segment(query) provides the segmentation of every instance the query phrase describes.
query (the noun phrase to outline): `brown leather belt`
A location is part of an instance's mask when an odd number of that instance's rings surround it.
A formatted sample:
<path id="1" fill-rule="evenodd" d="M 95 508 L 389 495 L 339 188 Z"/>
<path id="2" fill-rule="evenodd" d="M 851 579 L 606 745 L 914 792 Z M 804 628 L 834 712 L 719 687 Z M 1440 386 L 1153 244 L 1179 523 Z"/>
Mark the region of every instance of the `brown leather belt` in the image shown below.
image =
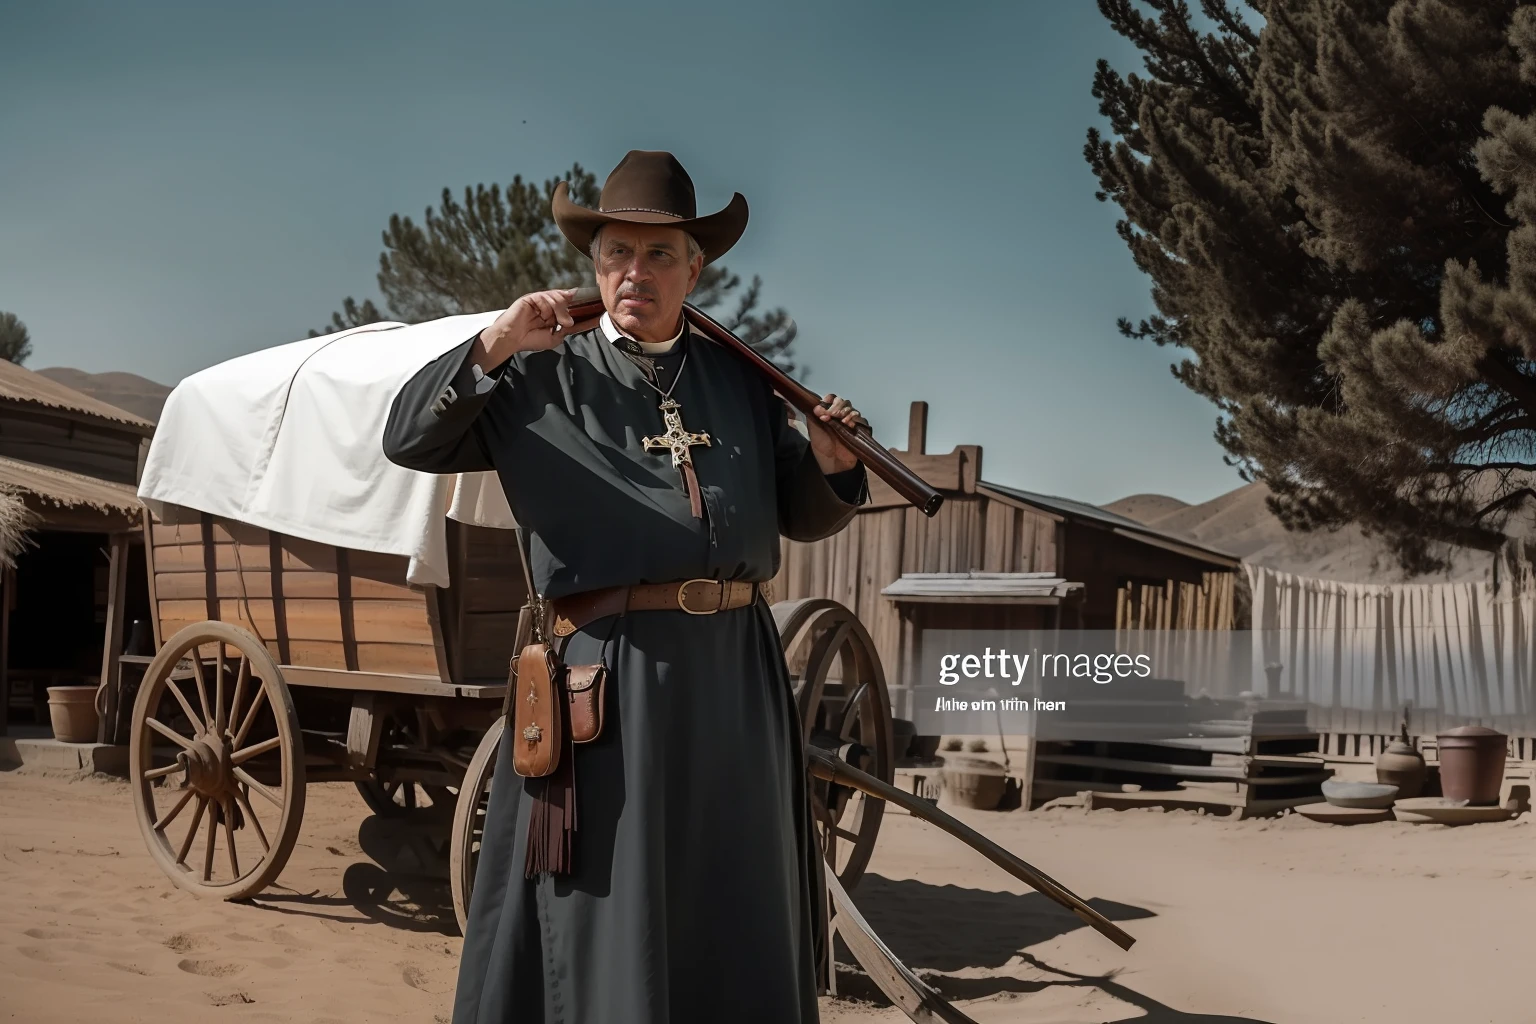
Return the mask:
<path id="1" fill-rule="evenodd" d="M 759 597 L 760 584 L 749 581 L 723 581 L 703 578 L 663 584 L 643 584 L 605 588 L 557 598 L 551 602 L 554 614 L 553 633 L 559 637 L 568 636 L 592 621 L 628 611 L 681 611 L 696 615 L 707 615 L 748 606 Z"/>

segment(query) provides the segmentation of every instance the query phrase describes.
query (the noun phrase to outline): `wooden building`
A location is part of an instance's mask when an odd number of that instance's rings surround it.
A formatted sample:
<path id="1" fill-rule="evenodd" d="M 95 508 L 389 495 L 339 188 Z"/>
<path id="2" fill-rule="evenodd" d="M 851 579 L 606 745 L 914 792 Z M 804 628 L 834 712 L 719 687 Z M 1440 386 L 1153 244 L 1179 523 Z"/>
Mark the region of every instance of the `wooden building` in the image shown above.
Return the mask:
<path id="1" fill-rule="evenodd" d="M 927 403 L 915 402 L 911 409 L 907 449 L 892 452 L 945 495 L 945 502 L 935 517 L 927 518 L 872 475 L 871 500 L 844 532 L 815 544 L 785 541 L 780 572 L 773 582 L 774 600 L 826 596 L 850 606 L 870 631 L 895 688 L 907 685 L 899 673 L 917 610 L 932 618 L 933 600 L 919 604 L 884 590 L 908 574 L 965 573 L 1042 574 L 1076 586 L 1060 591 L 1072 599 L 1034 603 L 1049 605 L 1049 615 L 1037 608 L 1029 624 L 1087 629 L 1154 628 L 1232 629 L 1236 557 L 1158 531 L 1086 503 L 1031 492 L 982 479 L 982 447 L 965 444 L 944 455 L 926 452 Z M 960 615 L 983 625 L 984 607 L 972 594 Z"/>
<path id="2" fill-rule="evenodd" d="M 141 507 L 135 488 L 141 448 L 153 431 L 153 423 L 9 362 L 0 361 L 0 490 L 25 507 L 26 535 L 12 565 L 4 568 L 0 620 L 0 732 L 10 720 L 47 721 L 47 686 L 98 684 L 112 670 L 134 619 L 150 619 L 140 528 Z"/>

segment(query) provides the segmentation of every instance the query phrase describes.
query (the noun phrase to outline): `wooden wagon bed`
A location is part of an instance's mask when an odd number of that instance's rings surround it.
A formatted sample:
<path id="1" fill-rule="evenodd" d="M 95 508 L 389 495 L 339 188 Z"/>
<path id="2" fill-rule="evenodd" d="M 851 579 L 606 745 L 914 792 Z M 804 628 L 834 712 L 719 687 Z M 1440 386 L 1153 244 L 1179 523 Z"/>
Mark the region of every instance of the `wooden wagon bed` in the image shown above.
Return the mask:
<path id="1" fill-rule="evenodd" d="M 249 629 L 266 645 L 290 685 L 454 697 L 500 697 L 504 690 L 518 612 L 525 598 L 515 536 L 508 531 L 448 522 L 451 586 L 416 591 L 405 585 L 407 558 L 315 543 L 195 511 L 177 509 L 174 522 L 148 522 L 145 537 L 157 648 L 184 626 L 213 619 Z"/>

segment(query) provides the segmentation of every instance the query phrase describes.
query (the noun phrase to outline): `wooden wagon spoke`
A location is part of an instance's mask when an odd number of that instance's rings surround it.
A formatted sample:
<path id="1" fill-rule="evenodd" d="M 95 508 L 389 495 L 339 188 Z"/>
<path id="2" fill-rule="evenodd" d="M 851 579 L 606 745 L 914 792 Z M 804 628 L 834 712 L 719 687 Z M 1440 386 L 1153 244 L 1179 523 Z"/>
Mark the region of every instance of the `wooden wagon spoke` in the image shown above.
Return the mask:
<path id="1" fill-rule="evenodd" d="M 249 674 L 249 662 L 242 652 L 236 674 L 236 679 L 226 723 L 233 725 L 240 717 L 240 707 L 245 687 Z"/>
<path id="2" fill-rule="evenodd" d="M 255 694 L 252 699 L 249 710 L 233 740 L 233 745 L 238 748 L 244 741 L 247 734 L 252 726 L 259 711 L 266 698 L 266 686 L 258 686 Z"/>
<path id="3" fill-rule="evenodd" d="M 165 684 L 167 689 L 175 698 L 194 729 L 200 732 L 206 730 L 207 726 L 204 720 L 198 716 L 176 682 L 168 678 Z"/>
<path id="4" fill-rule="evenodd" d="M 281 736 L 275 736 L 256 744 L 237 750 L 230 755 L 230 764 L 235 765 L 242 764 L 255 757 L 280 747 L 282 742 Z"/>
<path id="5" fill-rule="evenodd" d="M 185 750 L 190 751 L 194 749 L 193 742 L 180 734 L 170 727 L 153 718 L 147 718 L 144 723 L 150 728 L 176 743 Z"/>
<path id="6" fill-rule="evenodd" d="M 857 712 L 858 705 L 863 699 L 869 687 L 868 682 L 861 682 L 844 704 L 844 714 L 842 726 L 838 734 L 840 739 L 846 742 L 856 742 L 856 738 L 852 734 L 853 729 L 860 724 L 860 716 Z"/>
<path id="7" fill-rule="evenodd" d="M 214 809 L 210 806 L 207 836 L 202 877 L 204 882 L 211 881 L 218 827 L 218 823 L 215 819 Z"/>
<path id="8" fill-rule="evenodd" d="M 224 645 L 221 641 L 217 646 L 215 660 L 215 701 L 214 730 L 217 735 L 223 735 L 226 723 L 224 700 L 225 681 L 224 676 L 225 660 Z"/>
<path id="9" fill-rule="evenodd" d="M 252 823 L 262 847 L 264 854 L 270 850 L 270 845 L 264 830 L 248 799 L 246 791 L 236 788 L 236 798 L 247 819 Z"/>
<path id="10" fill-rule="evenodd" d="M 203 714 L 203 721 L 211 726 L 214 721 L 214 717 L 210 711 L 200 652 L 194 645 L 188 652 L 191 662 L 195 684 Z"/>
<path id="11" fill-rule="evenodd" d="M 233 814 L 234 802 L 226 799 L 221 804 L 224 820 L 225 835 L 232 877 L 237 880 L 241 874 L 238 862 L 233 825 Z"/>
<path id="12" fill-rule="evenodd" d="M 200 823 L 209 801 L 207 797 L 199 795 L 199 802 L 192 821 L 180 848 L 175 863 L 179 865 L 185 866 L 185 862 L 194 840 Z"/>
<path id="13" fill-rule="evenodd" d="M 179 763 L 175 763 L 163 767 L 149 770 L 144 773 L 145 780 L 152 780 L 161 778 L 186 770 L 186 765 Z"/>
<path id="14" fill-rule="evenodd" d="M 252 790 L 257 792 L 270 802 L 279 808 L 283 807 L 283 800 L 280 794 L 258 781 L 243 768 L 235 766 L 233 773 L 237 779 L 244 783 Z"/>
<path id="15" fill-rule="evenodd" d="M 196 794 L 195 790 L 188 788 L 174 805 L 154 822 L 153 827 L 156 832 L 163 831 Z"/>

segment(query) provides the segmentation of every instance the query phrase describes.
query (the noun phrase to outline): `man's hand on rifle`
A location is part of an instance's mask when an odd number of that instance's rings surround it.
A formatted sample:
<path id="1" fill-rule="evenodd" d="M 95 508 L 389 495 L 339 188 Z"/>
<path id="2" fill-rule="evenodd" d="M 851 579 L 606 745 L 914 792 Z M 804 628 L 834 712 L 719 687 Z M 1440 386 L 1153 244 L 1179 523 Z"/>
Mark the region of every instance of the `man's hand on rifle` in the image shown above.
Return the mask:
<path id="1" fill-rule="evenodd" d="M 570 303 L 577 289 L 556 289 L 529 293 L 520 297 L 489 326 L 481 332 L 478 347 L 480 365 L 488 369 L 500 365 L 519 352 L 553 349 L 571 335 L 588 330 L 597 325 L 599 318 L 592 318 L 578 323 L 574 322 L 569 312 Z"/>
<path id="2" fill-rule="evenodd" d="M 850 470 L 859 463 L 854 453 L 834 439 L 828 430 L 824 429 L 821 424 L 836 420 L 851 431 L 867 430 L 869 424 L 847 399 L 828 392 L 814 410 L 816 416 L 808 421 L 808 433 L 813 453 L 824 475 Z"/>

